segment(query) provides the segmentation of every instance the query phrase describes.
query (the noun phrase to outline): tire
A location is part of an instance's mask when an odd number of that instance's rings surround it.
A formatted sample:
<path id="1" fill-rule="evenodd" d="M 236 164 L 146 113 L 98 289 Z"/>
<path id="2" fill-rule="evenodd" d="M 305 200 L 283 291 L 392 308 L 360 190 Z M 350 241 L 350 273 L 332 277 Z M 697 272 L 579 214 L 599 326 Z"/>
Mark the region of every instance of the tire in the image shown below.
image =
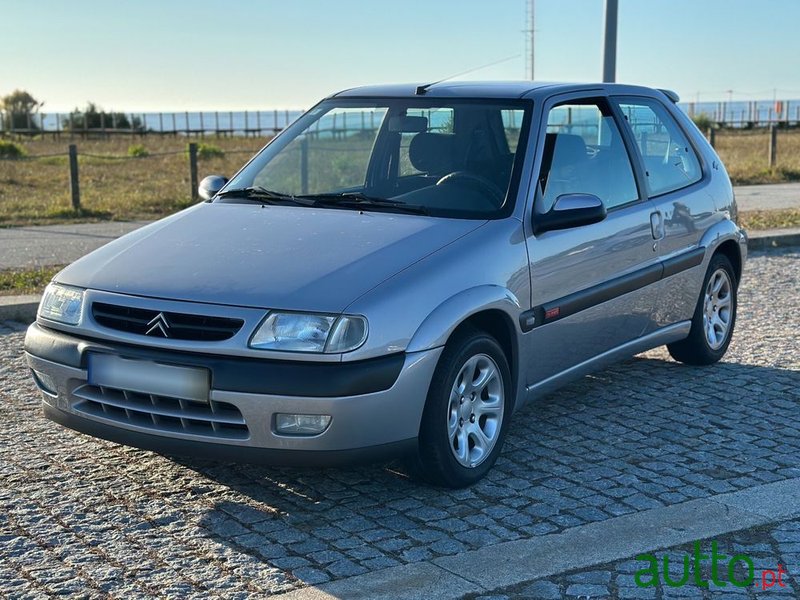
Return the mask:
<path id="1" fill-rule="evenodd" d="M 715 254 L 710 262 L 692 320 L 689 336 L 685 339 L 668 345 L 668 351 L 674 359 L 685 364 L 701 366 L 716 363 L 724 356 L 729 346 L 734 330 L 736 318 L 738 282 L 730 261 L 724 254 Z"/>
<path id="2" fill-rule="evenodd" d="M 507 430 L 513 407 L 511 377 L 507 359 L 498 342 L 486 333 L 471 327 L 462 327 L 448 343 L 440 358 L 430 386 L 420 427 L 418 453 L 407 462 L 411 475 L 435 485 L 453 488 L 467 487 L 480 480 L 492 467 L 500 453 Z"/>

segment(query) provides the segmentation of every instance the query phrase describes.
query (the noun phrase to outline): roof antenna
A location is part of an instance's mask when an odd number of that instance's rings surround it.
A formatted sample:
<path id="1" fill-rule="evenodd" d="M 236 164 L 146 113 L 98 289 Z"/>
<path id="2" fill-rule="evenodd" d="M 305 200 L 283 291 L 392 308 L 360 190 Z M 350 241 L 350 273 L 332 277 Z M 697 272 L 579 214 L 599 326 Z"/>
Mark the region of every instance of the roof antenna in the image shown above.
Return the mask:
<path id="1" fill-rule="evenodd" d="M 451 79 L 502 63 L 519 57 L 521 54 L 517 54 L 482 65 L 472 68 L 468 70 L 451 75 L 437 81 L 422 85 L 416 87 L 415 95 L 424 95 L 430 87 Z"/>

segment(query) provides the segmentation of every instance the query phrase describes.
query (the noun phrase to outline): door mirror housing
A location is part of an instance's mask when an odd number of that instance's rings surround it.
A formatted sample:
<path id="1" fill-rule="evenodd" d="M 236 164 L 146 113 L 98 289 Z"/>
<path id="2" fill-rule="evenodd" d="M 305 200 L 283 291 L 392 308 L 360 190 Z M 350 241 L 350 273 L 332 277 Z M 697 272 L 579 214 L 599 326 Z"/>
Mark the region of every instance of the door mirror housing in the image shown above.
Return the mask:
<path id="1" fill-rule="evenodd" d="M 600 198 L 592 194 L 580 193 L 560 195 L 549 211 L 544 214 L 534 215 L 533 230 L 536 235 L 547 231 L 571 228 L 597 223 L 605 219 L 607 215 L 606 207 Z"/>
<path id="2" fill-rule="evenodd" d="M 198 187 L 198 192 L 201 199 L 207 201 L 214 197 L 228 181 L 228 179 L 224 177 L 216 175 L 212 175 L 204 178 L 200 183 Z"/>

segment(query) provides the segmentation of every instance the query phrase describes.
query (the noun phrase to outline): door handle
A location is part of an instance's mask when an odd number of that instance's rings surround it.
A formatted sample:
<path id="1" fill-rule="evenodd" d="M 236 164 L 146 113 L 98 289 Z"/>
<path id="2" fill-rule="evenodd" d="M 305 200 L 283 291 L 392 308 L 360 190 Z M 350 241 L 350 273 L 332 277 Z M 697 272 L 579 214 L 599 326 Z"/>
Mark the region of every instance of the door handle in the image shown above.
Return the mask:
<path id="1" fill-rule="evenodd" d="M 664 222 L 663 216 L 660 211 L 656 211 L 650 214 L 651 233 L 654 240 L 659 240 L 663 239 L 665 235 Z"/>

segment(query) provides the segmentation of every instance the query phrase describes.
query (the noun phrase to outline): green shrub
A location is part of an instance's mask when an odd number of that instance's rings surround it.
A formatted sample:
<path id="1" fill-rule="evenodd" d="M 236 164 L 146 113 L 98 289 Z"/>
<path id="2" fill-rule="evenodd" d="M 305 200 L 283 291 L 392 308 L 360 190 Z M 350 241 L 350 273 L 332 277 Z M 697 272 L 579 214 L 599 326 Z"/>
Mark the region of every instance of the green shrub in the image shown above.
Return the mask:
<path id="1" fill-rule="evenodd" d="M 692 119 L 697 127 L 703 132 L 709 131 L 714 125 L 714 123 L 711 118 L 708 114 L 703 112 L 692 117 Z"/>
<path id="2" fill-rule="evenodd" d="M 26 153 L 23 147 L 11 141 L 0 140 L 0 159 L 17 159 L 23 157 Z"/>
<path id="3" fill-rule="evenodd" d="M 70 114 L 62 120 L 64 129 L 78 131 L 85 129 L 96 129 L 103 128 L 108 129 L 144 131 L 145 129 L 140 118 L 132 115 L 130 119 L 125 113 L 110 111 L 106 111 L 98 107 L 95 103 L 89 102 L 86 108 L 82 111 L 76 107 Z"/>
<path id="4" fill-rule="evenodd" d="M 149 152 L 144 146 L 140 144 L 128 146 L 127 152 L 128 156 L 137 158 L 149 156 Z"/>
<path id="5" fill-rule="evenodd" d="M 224 157 L 224 151 L 220 148 L 216 146 L 210 144 L 200 143 L 198 145 L 197 154 L 199 159 L 203 159 L 216 158 Z M 188 153 L 188 146 L 187 148 L 187 155 Z"/>

